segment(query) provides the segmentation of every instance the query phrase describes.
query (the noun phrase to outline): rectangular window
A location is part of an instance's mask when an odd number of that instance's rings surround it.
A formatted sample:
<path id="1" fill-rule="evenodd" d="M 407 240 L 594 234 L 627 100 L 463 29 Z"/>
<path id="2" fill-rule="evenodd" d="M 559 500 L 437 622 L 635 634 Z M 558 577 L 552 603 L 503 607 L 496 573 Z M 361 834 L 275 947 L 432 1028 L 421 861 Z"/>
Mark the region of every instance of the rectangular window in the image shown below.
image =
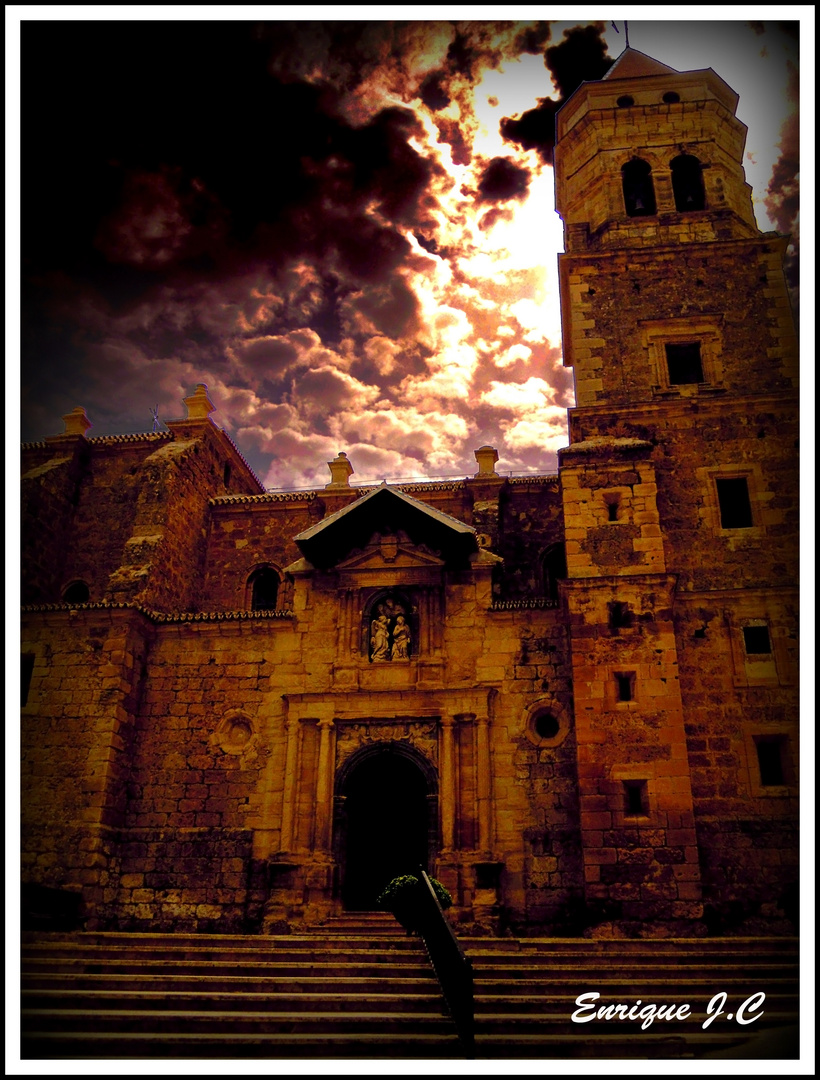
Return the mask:
<path id="1" fill-rule="evenodd" d="M 721 527 L 725 529 L 749 528 L 753 525 L 752 514 L 747 481 L 746 477 L 715 479 L 720 512 Z"/>
<path id="2" fill-rule="evenodd" d="M 616 689 L 616 699 L 620 702 L 628 702 L 634 700 L 634 684 L 635 678 L 634 673 L 615 673 Z"/>
<path id="3" fill-rule="evenodd" d="M 638 780 L 623 781 L 624 788 L 625 802 L 624 812 L 627 816 L 646 816 L 647 812 L 646 786 L 646 781 Z"/>
<path id="4" fill-rule="evenodd" d="M 21 656 L 21 705 L 26 706 L 34 668 L 35 655 L 31 653 L 23 653 Z"/>
<path id="5" fill-rule="evenodd" d="M 690 342 L 688 343 L 665 343 L 665 348 L 670 385 L 679 385 L 705 382 L 703 371 L 700 342 Z"/>
<path id="6" fill-rule="evenodd" d="M 783 756 L 784 739 L 777 739 L 766 738 L 755 740 L 756 744 L 761 786 L 782 786 L 786 784 L 784 771 Z"/>
<path id="7" fill-rule="evenodd" d="M 771 654 L 771 644 L 768 627 L 764 626 L 748 626 L 743 628 L 743 634 L 745 650 L 747 654 Z"/>

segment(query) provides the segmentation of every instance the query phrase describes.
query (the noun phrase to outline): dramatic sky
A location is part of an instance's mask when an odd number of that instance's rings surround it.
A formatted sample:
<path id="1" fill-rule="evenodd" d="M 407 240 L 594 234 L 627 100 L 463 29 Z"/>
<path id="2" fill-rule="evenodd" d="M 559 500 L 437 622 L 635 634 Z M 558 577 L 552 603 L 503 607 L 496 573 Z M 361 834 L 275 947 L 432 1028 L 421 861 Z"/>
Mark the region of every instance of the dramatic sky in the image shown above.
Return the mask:
<path id="1" fill-rule="evenodd" d="M 548 22 L 311 22 L 23 21 L 21 28 L 21 343 L 22 439 L 33 440 L 62 431 L 61 416 L 79 403 L 87 408 L 94 435 L 151 430 L 153 406 L 165 420 L 184 415 L 181 399 L 205 381 L 223 425 L 267 486 L 301 487 L 328 482 L 327 461 L 344 449 L 355 467 L 354 482 L 475 472 L 472 450 L 487 442 L 499 447 L 499 472 L 553 471 L 556 448 L 566 444 L 566 408 L 572 404 L 572 372 L 562 367 L 556 265 L 562 231 L 553 207 L 552 135 L 554 111 L 581 80 L 600 78 L 624 46 L 623 24 Z M 629 23 L 630 43 L 678 70 L 712 67 L 741 95 L 739 114 L 749 128 L 746 165 L 760 228 L 797 234 L 798 36 L 796 23 Z"/>

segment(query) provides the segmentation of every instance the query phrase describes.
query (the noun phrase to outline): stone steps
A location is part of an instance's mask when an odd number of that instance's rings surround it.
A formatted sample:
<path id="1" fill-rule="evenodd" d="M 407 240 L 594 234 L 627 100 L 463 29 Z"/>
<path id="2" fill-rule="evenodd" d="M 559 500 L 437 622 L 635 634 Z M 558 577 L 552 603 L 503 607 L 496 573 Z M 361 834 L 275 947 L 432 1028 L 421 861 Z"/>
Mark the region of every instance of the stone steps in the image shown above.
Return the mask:
<path id="1" fill-rule="evenodd" d="M 400 993 L 388 992 L 389 982 L 376 983 L 366 980 L 355 986 L 341 985 L 331 980 L 324 991 L 318 978 L 310 987 L 302 983 L 284 984 L 266 991 L 174 990 L 147 990 L 137 981 L 131 989 L 112 989 L 107 983 L 104 989 L 87 989 L 71 986 L 71 1007 L 78 1011 L 94 1012 L 108 1004 L 146 1011 L 261 1011 L 276 1012 L 291 1009 L 297 997 L 300 1012 L 355 1010 L 363 992 L 369 1003 L 389 1012 L 437 1010 L 442 1006 L 437 984 L 431 994 L 429 983 L 419 980 L 412 986 L 402 985 Z M 482 1014 L 513 1014 L 552 1019 L 558 1014 L 569 1016 L 574 1009 L 577 995 L 549 992 L 549 982 L 512 991 L 503 985 L 493 994 L 483 982 L 475 996 L 476 1012 Z M 64 1007 L 66 988 L 25 988 L 21 996 L 26 1013 Z M 781 1015 L 794 1012 L 799 1004 L 798 992 L 766 992 L 766 1012 Z M 713 993 L 687 993 L 686 1000 L 695 1012 L 704 1013 Z M 613 995 L 605 993 L 606 1001 Z"/>
<path id="2" fill-rule="evenodd" d="M 120 1032 L 88 1034 L 80 1031 L 56 1035 L 51 1032 L 32 1032 L 29 1037 L 30 1053 L 23 1042 L 23 1058 L 71 1060 L 150 1059 L 338 1059 L 372 1060 L 463 1059 L 465 1054 L 455 1034 L 440 1035 L 404 1033 L 308 1033 L 298 1032 L 258 1034 L 180 1033 L 161 1035 L 151 1032 L 124 1034 Z M 750 1038 L 732 1033 L 702 1033 L 685 1036 L 642 1032 L 639 1039 L 633 1034 L 583 1035 L 477 1035 L 475 1059 L 582 1059 L 602 1061 L 616 1059 L 777 1058 L 792 1057 L 793 1036 L 789 1030 L 786 1042 L 768 1034 Z"/>
<path id="3" fill-rule="evenodd" d="M 23 1056 L 43 1058 L 236 1058 L 459 1058 L 464 1056 L 419 938 L 376 933 L 385 918 L 372 919 L 347 918 L 343 943 L 335 932 L 268 937 L 208 935 L 28 934 L 23 946 Z M 472 938 L 464 941 L 475 972 L 476 1058 L 687 1057 L 740 1054 L 757 1040 L 794 1037 L 798 998 L 795 942 L 781 939 L 672 940 L 660 942 Z M 580 1025 L 570 1020 L 578 993 L 600 992 L 600 1004 L 690 1003 L 692 1015 L 687 1021 L 656 1021 L 645 1032 L 638 1021 L 596 1021 Z M 728 992 L 727 1012 L 759 989 L 767 994 L 762 1016 L 746 1029 L 722 1017 L 703 1032 L 707 1003 L 720 989 Z"/>
<path id="4" fill-rule="evenodd" d="M 41 987 L 51 981 L 58 981 L 63 985 L 81 985 L 90 989 L 103 980 L 113 988 L 119 984 L 124 988 L 135 978 L 143 979 L 157 989 L 177 989 L 198 978 L 207 978 L 210 984 L 224 982 L 233 988 L 242 983 L 264 983 L 267 990 L 284 981 L 296 986 L 310 979 L 319 979 L 326 985 L 337 979 L 365 979 L 369 983 L 383 977 L 422 980 L 430 974 L 424 966 L 395 965 L 390 976 L 386 964 L 375 966 L 350 964 L 345 967 L 331 964 L 244 965 L 241 975 L 235 975 L 236 965 L 187 964 L 175 965 L 145 964 L 120 962 L 105 968 L 100 962 L 80 963 L 67 967 L 59 963 L 51 965 L 43 961 L 27 969 L 27 985 Z M 581 986 L 605 987 L 609 992 L 629 993 L 636 989 L 645 996 L 683 983 L 693 992 L 700 990 L 705 994 L 714 983 L 715 975 L 705 967 L 682 976 L 680 970 L 672 967 L 647 971 L 626 971 L 619 976 L 602 975 L 594 972 L 565 970 L 560 972 L 534 967 L 483 966 L 475 963 L 472 971 L 477 982 L 488 981 L 497 986 L 514 982 L 518 985 L 542 988 L 549 986 L 570 992 Z M 755 969 L 755 981 L 768 987 L 770 992 L 789 990 L 795 980 L 784 975 L 773 977 L 764 970 Z M 728 992 L 742 990 L 749 985 L 749 971 L 733 977 L 721 971 L 720 986 Z"/>
<path id="5" fill-rule="evenodd" d="M 630 955 L 719 956 L 730 952 L 746 958 L 775 954 L 797 955 L 797 939 L 786 937 L 667 938 L 659 939 L 595 939 L 577 938 L 460 936 L 460 940 L 472 951 L 542 952 L 580 953 L 588 956 L 597 954 L 625 956 Z M 326 938 L 325 929 L 333 922 L 294 934 L 274 936 L 189 933 L 136 933 L 113 931 L 61 932 L 23 931 L 21 940 L 25 948 L 85 947 L 89 945 L 125 946 L 131 951 L 153 945 L 164 949 L 193 947 L 198 950 L 229 949 L 261 950 L 281 947 L 291 942 L 316 944 L 316 937 Z M 379 949 L 383 943 L 381 932 L 375 937 L 368 924 L 349 924 L 349 937 Z M 390 948 L 419 949 L 419 939 L 401 930 L 397 941 L 389 941 Z"/>

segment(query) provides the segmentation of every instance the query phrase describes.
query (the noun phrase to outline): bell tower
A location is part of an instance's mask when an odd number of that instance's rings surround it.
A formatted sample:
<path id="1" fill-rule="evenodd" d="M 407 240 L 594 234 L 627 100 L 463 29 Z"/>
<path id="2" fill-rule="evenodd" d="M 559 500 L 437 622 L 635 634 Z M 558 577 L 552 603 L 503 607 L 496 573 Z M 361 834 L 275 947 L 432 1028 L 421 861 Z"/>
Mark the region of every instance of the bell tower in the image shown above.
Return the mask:
<path id="1" fill-rule="evenodd" d="M 727 898 L 753 904 L 777 889 L 778 846 L 794 827 L 796 761 L 797 443 L 797 346 L 782 265 L 788 238 L 758 231 L 742 166 L 746 130 L 735 114 L 738 97 L 712 69 L 682 73 L 628 47 L 602 80 L 582 84 L 558 112 L 555 154 L 556 206 L 564 221 L 566 253 L 559 257 L 564 363 L 574 369 L 577 405 L 570 412 L 570 445 L 560 453 L 568 571 L 566 595 L 570 623 L 587 902 L 601 904 L 602 918 L 629 923 L 664 922 L 681 932 Z M 753 858 L 737 842 L 738 830 L 755 821 L 760 848 Z"/>

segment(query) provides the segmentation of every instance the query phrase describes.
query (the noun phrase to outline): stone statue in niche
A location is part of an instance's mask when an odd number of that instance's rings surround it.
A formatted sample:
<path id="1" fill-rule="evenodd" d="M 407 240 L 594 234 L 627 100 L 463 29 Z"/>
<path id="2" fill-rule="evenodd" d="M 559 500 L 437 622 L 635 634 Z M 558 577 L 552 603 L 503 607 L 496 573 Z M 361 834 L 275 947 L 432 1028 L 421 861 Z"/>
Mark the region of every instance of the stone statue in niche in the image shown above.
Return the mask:
<path id="1" fill-rule="evenodd" d="M 409 659 L 411 634 L 409 625 L 403 615 L 398 615 L 393 630 L 393 642 L 391 654 L 391 660 L 402 659 Z"/>
<path id="2" fill-rule="evenodd" d="M 412 633 L 405 605 L 393 597 L 387 597 L 377 604 L 375 610 L 376 614 L 370 624 L 370 661 L 375 662 L 386 662 L 410 659 Z"/>
<path id="3" fill-rule="evenodd" d="M 386 661 L 390 659 L 389 646 L 389 620 L 381 603 L 378 607 L 378 614 L 371 624 L 371 636 L 370 640 L 372 661 Z"/>

